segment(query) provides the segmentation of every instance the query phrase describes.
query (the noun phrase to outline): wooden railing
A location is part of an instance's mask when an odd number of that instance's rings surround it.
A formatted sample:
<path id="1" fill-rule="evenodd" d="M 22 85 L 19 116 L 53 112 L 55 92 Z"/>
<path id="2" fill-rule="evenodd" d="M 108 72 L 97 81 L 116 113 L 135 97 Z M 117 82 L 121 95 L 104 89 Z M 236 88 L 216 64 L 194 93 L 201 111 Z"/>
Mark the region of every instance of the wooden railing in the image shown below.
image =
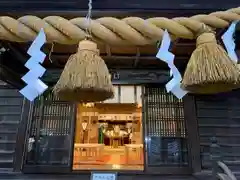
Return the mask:
<path id="1" fill-rule="evenodd" d="M 216 137 L 212 137 L 211 140 L 210 152 L 211 156 L 212 164 L 212 179 L 215 180 L 237 180 L 237 179 L 233 173 L 226 164 L 222 161 L 222 157 L 220 147 L 217 143 L 217 141 Z"/>

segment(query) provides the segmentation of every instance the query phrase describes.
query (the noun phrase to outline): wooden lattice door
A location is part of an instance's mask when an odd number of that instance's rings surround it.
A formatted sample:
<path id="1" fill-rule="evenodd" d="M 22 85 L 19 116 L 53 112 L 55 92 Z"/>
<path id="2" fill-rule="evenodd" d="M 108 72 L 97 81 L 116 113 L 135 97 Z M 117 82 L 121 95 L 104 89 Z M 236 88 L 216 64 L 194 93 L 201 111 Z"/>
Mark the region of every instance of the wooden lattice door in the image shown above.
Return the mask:
<path id="1" fill-rule="evenodd" d="M 75 105 L 71 103 L 61 101 L 52 95 L 47 96 L 49 97 L 39 97 L 35 102 L 32 108 L 32 112 L 29 118 L 29 122 L 28 135 L 26 141 L 25 160 L 24 169 L 22 170 L 33 172 L 31 171 L 40 172 L 63 172 L 70 171 L 72 164 L 73 135 L 75 119 Z"/>
<path id="2" fill-rule="evenodd" d="M 171 94 L 166 92 L 165 87 L 160 87 L 146 86 L 144 94 L 144 120 L 145 132 L 146 164 L 146 169 L 160 172 L 162 170 L 163 173 L 173 173 L 173 171 L 177 173 L 188 173 L 189 171 L 188 155 L 187 142 L 187 137 L 185 125 L 183 106 L 183 101 L 176 98 Z"/>

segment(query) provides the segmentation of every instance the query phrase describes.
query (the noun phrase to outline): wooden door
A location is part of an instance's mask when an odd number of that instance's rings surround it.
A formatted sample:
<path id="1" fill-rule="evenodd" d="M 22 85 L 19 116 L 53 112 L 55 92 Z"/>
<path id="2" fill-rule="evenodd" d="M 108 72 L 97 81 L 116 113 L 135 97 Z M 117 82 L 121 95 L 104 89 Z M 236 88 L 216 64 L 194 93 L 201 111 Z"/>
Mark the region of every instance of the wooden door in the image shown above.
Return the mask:
<path id="1" fill-rule="evenodd" d="M 189 173 L 189 165 L 188 156 L 187 139 L 184 116 L 183 105 L 182 100 L 178 100 L 171 94 L 166 92 L 164 87 L 152 86 L 147 86 L 144 90 L 144 112 L 145 140 L 145 147 L 146 171 L 161 173 L 165 174 L 184 173 Z"/>
<path id="2" fill-rule="evenodd" d="M 23 168 L 23 172 L 42 172 L 46 173 L 48 172 L 65 173 L 71 171 L 72 164 L 73 140 L 75 117 L 75 105 L 71 103 L 61 101 L 52 95 L 51 94 L 47 97 L 41 97 L 36 100 L 32 108 L 32 112 L 29 118 L 28 130 L 28 134 L 26 139 L 25 156 L 25 162 Z"/>

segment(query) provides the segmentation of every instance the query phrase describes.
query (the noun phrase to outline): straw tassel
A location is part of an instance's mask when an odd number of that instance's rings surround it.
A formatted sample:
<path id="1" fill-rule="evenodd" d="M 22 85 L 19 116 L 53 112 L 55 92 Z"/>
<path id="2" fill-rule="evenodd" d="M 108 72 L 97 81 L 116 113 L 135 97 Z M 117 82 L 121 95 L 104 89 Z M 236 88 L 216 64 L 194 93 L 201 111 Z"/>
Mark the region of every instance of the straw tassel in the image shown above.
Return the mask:
<path id="1" fill-rule="evenodd" d="M 114 97 L 113 88 L 108 69 L 103 59 L 99 55 L 99 51 L 97 48 L 97 44 L 88 40 L 84 40 L 79 43 L 77 54 L 71 55 L 58 81 L 53 90 L 54 94 L 58 96 L 62 100 L 77 102 L 96 102 L 103 101 L 110 98 Z"/>
<path id="2" fill-rule="evenodd" d="M 210 31 L 206 31 L 206 29 L 197 37 L 197 41 L 196 48 L 192 54 L 183 77 L 182 86 L 185 89 L 193 93 L 202 94 L 212 94 L 229 91 L 240 87 L 240 71 L 230 58 L 223 48 L 223 47 L 217 44 L 216 38 L 214 33 Z"/>

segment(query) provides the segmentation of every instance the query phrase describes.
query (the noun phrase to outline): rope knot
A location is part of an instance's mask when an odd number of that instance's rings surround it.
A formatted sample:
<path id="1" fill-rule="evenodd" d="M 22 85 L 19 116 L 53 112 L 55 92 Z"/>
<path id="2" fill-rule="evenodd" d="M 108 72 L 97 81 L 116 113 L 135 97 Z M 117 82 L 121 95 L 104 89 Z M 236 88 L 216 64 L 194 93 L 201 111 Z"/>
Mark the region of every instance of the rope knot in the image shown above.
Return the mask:
<path id="1" fill-rule="evenodd" d="M 97 54 L 98 56 L 99 54 L 100 53 L 98 47 L 97 49 L 97 44 L 91 41 L 87 40 L 84 40 L 80 41 L 78 48 L 78 52 L 85 50 L 91 51 Z"/>
<path id="2" fill-rule="evenodd" d="M 203 44 L 210 43 L 217 43 L 216 37 L 215 36 L 215 32 L 213 31 L 208 27 L 204 24 L 202 24 L 201 29 L 200 27 L 196 34 L 196 45 L 197 47 Z"/>
<path id="3" fill-rule="evenodd" d="M 216 45 L 217 41 L 214 33 L 210 32 L 206 33 L 204 33 L 198 36 L 197 39 L 196 45 L 197 47 L 204 44 L 209 43 L 215 43 Z"/>

